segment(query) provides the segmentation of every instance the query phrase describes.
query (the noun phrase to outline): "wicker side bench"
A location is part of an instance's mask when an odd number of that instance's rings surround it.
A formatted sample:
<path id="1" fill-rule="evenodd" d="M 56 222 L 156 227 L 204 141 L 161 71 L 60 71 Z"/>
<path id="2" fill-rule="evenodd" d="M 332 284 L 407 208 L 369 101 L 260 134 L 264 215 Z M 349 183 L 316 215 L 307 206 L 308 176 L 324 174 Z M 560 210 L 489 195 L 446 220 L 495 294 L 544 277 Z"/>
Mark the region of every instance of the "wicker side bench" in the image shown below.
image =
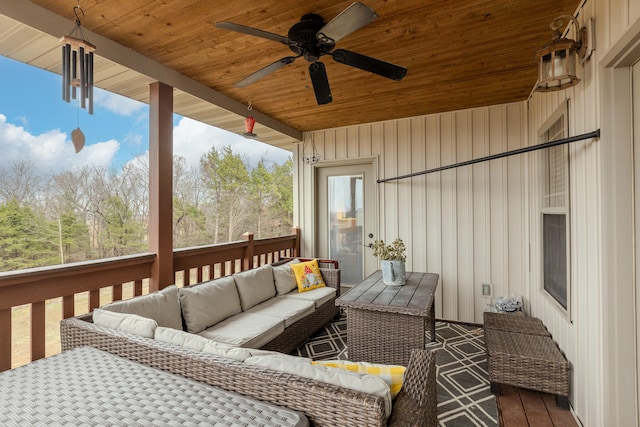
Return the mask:
<path id="1" fill-rule="evenodd" d="M 485 342 L 487 353 L 488 370 L 492 393 L 500 394 L 500 384 L 506 384 L 556 395 L 556 402 L 558 406 L 567 409 L 569 405 L 568 397 L 569 393 L 569 364 L 540 321 L 534 318 L 518 318 L 506 315 L 497 315 L 506 317 L 498 324 L 513 321 L 522 324 L 524 333 L 497 329 L 485 326 Z M 528 322 L 514 319 L 534 319 Z M 491 320 L 487 323 L 492 324 Z"/>

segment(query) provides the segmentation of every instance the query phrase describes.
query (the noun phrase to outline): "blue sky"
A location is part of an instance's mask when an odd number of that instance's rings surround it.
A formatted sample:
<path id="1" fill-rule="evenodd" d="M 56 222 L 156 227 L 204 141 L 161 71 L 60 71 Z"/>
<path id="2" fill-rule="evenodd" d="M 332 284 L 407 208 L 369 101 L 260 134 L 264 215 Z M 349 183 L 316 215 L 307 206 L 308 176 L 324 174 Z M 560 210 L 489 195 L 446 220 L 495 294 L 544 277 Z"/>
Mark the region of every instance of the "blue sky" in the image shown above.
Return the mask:
<path id="1" fill-rule="evenodd" d="M 2 151 L 0 158 L 0 169 L 10 166 L 12 161 L 30 159 L 36 168 L 43 173 L 59 171 L 79 166 L 92 165 L 118 168 L 135 157 L 148 151 L 148 105 L 97 89 L 94 94 L 94 114 L 90 115 L 75 102 L 67 103 L 62 100 L 61 76 L 0 56 L 0 147 Z M 247 157 L 253 165 L 261 157 L 280 164 L 290 157 L 291 153 L 174 114 L 174 154 L 184 156 L 189 164 L 197 164 L 199 157 L 214 145 L 220 147 L 231 144 L 233 151 Z M 86 142 L 82 152 L 75 154 L 71 141 L 71 133 L 78 125 L 85 134 Z"/>

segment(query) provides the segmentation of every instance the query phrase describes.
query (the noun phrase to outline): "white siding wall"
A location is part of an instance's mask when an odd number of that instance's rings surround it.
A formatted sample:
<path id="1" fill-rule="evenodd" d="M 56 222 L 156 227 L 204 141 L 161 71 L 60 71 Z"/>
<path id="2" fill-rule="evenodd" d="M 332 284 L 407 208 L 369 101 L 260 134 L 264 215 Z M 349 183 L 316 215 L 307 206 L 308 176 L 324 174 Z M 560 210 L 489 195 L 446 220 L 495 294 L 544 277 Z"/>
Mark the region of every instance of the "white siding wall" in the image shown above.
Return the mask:
<path id="1" fill-rule="evenodd" d="M 570 230 L 571 312 L 569 317 L 554 305 L 541 288 L 539 206 L 539 167 L 535 153 L 379 185 L 379 236 L 386 240 L 401 236 L 409 246 L 408 268 L 439 273 L 441 278 L 437 299 L 436 315 L 440 318 L 481 323 L 485 302 L 479 295 L 479 283 L 494 283 L 494 295 L 523 294 L 527 311 L 543 320 L 571 363 L 571 405 L 584 426 L 638 425 L 638 354 L 633 354 L 635 365 L 620 367 L 615 364 L 633 353 L 640 335 L 631 323 L 623 332 L 610 327 L 624 316 L 613 317 L 618 307 L 603 307 L 609 295 L 629 285 L 603 276 L 617 263 L 610 259 L 617 251 L 629 248 L 608 235 L 607 212 L 615 212 L 626 220 L 633 212 L 620 214 L 617 206 L 609 207 L 606 184 L 620 182 L 625 172 L 617 172 L 615 163 L 604 150 L 611 149 L 613 142 L 604 133 L 600 140 L 577 142 L 570 144 Z M 601 101 L 607 82 L 601 80 L 600 62 L 613 47 L 629 38 L 640 17 L 640 0 L 587 0 L 580 11 L 578 21 L 594 17 L 597 50 L 581 71 L 582 82 L 573 88 L 555 93 L 536 93 L 526 102 L 336 129 L 319 130 L 313 134 L 324 162 L 374 156 L 378 158 L 379 179 L 405 174 L 538 143 L 538 130 L 565 100 L 569 99 L 569 135 L 586 133 L 601 127 Z M 297 172 L 297 220 L 303 231 L 303 251 L 310 255 L 313 251 L 312 179 L 310 167 L 300 163 Z M 638 314 L 633 300 L 618 304 Z M 615 145 L 628 144 L 632 141 L 615 141 Z"/>
<path id="2" fill-rule="evenodd" d="M 386 241 L 401 236 L 409 248 L 407 266 L 409 270 L 439 273 L 441 278 L 436 301 L 436 315 L 440 318 L 481 323 L 485 300 L 478 295 L 480 282 L 494 283 L 494 295 L 523 294 L 525 288 L 527 251 L 526 190 L 524 177 L 525 157 L 516 156 L 509 158 L 378 185 L 380 203 L 377 214 L 379 222 L 378 236 Z M 388 178 L 515 149 L 526 145 L 526 102 L 504 105 L 314 132 L 313 137 L 323 162 L 340 161 L 374 156 L 378 158 L 378 178 Z M 297 220 L 303 231 L 303 253 L 312 254 L 314 250 L 313 202 L 309 199 L 313 193 L 312 167 L 300 162 L 297 169 L 299 202 Z"/>
<path id="3" fill-rule="evenodd" d="M 571 316 L 560 311 L 542 289 L 540 261 L 540 229 L 537 191 L 539 183 L 537 158 L 529 157 L 530 222 L 532 267 L 529 293 L 532 314 L 541 318 L 550 330 L 572 364 L 571 389 L 571 400 L 574 411 L 585 426 L 618 425 L 638 425 L 633 393 L 623 392 L 610 388 L 612 381 L 606 380 L 605 354 L 608 350 L 604 326 L 607 322 L 603 305 L 606 294 L 618 286 L 627 287 L 626 283 L 615 283 L 603 277 L 603 258 L 614 252 L 607 235 L 602 232 L 603 193 L 601 176 L 612 171 L 601 171 L 601 152 L 610 142 L 604 133 L 600 140 L 579 142 L 570 144 L 570 179 L 571 255 L 570 259 L 571 281 Z M 573 88 L 557 93 L 535 93 L 529 103 L 529 142 L 534 145 L 541 126 L 565 99 L 569 99 L 569 119 L 570 135 L 586 133 L 600 128 L 600 61 L 614 44 L 620 40 L 633 23 L 640 19 L 640 3 L 636 0 L 614 0 L 610 1 L 587 1 L 579 12 L 580 23 L 593 16 L 596 24 L 596 50 L 590 60 L 582 68 L 582 82 Z M 627 378 L 637 377 L 637 367 L 625 367 Z M 612 339 L 628 339 L 633 331 L 611 331 L 621 336 Z M 613 401 L 626 402 L 616 408 L 608 407 Z"/>

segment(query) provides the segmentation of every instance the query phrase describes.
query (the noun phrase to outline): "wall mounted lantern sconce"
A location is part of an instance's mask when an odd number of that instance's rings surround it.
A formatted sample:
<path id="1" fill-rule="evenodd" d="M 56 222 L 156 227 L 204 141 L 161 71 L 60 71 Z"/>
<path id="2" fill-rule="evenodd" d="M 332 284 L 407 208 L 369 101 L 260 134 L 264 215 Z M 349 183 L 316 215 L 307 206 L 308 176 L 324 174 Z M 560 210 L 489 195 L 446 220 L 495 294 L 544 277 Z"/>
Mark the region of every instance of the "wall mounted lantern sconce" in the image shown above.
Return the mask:
<path id="1" fill-rule="evenodd" d="M 561 15 L 551 23 L 550 27 L 553 32 L 553 41 L 537 52 L 536 59 L 538 66 L 538 80 L 535 90 L 541 92 L 557 91 L 574 86 L 581 81 L 576 74 L 576 57 L 580 58 L 580 63 L 584 63 L 590 56 L 593 50 L 593 19 L 588 19 L 586 25 L 581 28 L 575 16 L 570 15 Z M 576 40 L 562 37 L 560 30 L 566 23 L 568 19 L 575 25 Z"/>

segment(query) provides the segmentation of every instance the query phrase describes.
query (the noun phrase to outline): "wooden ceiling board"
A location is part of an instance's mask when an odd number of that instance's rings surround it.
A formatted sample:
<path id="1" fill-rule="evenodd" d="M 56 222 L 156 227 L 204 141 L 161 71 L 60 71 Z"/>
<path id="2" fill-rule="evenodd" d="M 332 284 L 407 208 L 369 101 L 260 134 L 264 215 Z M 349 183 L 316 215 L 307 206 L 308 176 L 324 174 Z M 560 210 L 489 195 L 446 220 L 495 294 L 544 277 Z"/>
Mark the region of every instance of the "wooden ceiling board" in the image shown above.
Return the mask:
<path id="1" fill-rule="evenodd" d="M 333 96 L 333 103 L 317 106 L 307 69 L 309 64 L 301 58 L 244 89 L 236 87 L 235 83 L 263 67 L 293 54 L 287 46 L 268 40 L 215 28 L 214 23 L 221 21 L 234 22 L 282 35 L 306 13 L 318 13 L 328 22 L 353 1 L 315 0 L 274 0 L 268 1 L 242 0 L 213 2 L 206 0 L 81 0 L 83 26 L 100 35 L 113 40 L 241 103 L 251 101 L 257 110 L 296 129 L 305 131 L 447 111 L 525 100 L 536 82 L 535 52 L 551 40 L 550 22 L 557 16 L 574 12 L 578 5 L 577 0 L 409 0 L 403 1 L 363 0 L 379 14 L 378 19 L 340 40 L 336 46 L 407 67 L 409 72 L 403 81 L 396 82 L 335 62 L 328 56 L 323 58 Z M 66 0 L 31 0 L 37 4 L 61 16 L 73 17 L 73 3 Z"/>

